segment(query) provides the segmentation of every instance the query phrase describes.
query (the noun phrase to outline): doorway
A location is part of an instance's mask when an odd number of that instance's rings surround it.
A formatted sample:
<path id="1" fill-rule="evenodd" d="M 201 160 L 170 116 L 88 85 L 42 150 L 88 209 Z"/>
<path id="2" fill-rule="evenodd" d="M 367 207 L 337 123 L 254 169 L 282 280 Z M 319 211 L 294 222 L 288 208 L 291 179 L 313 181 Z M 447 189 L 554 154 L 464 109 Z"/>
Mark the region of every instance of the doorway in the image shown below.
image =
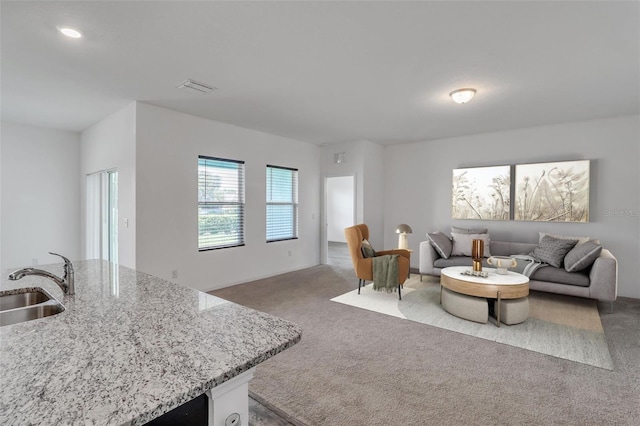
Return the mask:
<path id="1" fill-rule="evenodd" d="M 326 222 L 326 239 L 324 242 L 327 249 L 327 257 L 325 263 L 336 266 L 340 266 L 351 267 L 351 259 L 348 251 L 344 234 L 344 228 L 354 225 L 356 220 L 355 175 L 344 176 L 328 177 L 325 182 L 326 188 L 326 210 L 325 214 Z"/>
<path id="2" fill-rule="evenodd" d="M 103 259 L 118 264 L 118 173 L 115 169 L 95 173 L 87 175 L 86 248 L 86 259 Z"/>

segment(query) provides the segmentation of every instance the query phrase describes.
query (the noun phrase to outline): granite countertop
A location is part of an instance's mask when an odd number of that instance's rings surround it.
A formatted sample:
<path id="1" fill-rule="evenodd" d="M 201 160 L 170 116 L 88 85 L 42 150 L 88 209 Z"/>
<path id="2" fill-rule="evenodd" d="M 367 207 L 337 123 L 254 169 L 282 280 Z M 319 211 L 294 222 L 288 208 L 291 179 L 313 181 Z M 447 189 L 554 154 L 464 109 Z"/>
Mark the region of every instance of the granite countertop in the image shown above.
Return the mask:
<path id="1" fill-rule="evenodd" d="M 98 424 L 103 425 L 142 424 L 200 395 L 219 384 L 251 368 L 297 343 L 301 337 L 301 330 L 297 325 L 276 317 L 106 261 L 92 260 L 75 262 L 75 296 L 65 296 L 57 285 L 46 278 L 30 276 L 12 282 L 3 274 L 0 290 L 34 287 L 43 288 L 65 306 L 65 311 L 51 317 L 0 327 L 0 425 L 45 424 Z M 61 276 L 62 264 L 38 267 Z"/>

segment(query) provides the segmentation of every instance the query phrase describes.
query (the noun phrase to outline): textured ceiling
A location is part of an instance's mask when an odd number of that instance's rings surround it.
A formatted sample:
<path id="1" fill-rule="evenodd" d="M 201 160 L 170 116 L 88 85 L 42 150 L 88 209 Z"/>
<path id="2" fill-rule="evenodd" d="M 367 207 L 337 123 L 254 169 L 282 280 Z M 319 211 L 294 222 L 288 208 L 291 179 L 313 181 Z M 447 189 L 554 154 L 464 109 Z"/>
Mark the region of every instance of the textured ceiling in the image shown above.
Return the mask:
<path id="1" fill-rule="evenodd" d="M 2 120 L 80 131 L 132 101 L 137 100 L 224 122 L 318 144 L 365 139 L 384 144 L 433 139 L 508 129 L 639 113 L 640 98 L 640 5 L 635 2 L 138 2 L 1 2 L 1 96 Z M 219 88 L 208 96 L 181 91 L 174 87 L 188 77 Z M 468 86 L 477 88 L 477 97 L 467 105 L 455 105 L 447 96 L 451 90 Z M 80 40 L 67 39 L 56 31 L 56 26 L 65 24 L 78 28 L 86 35 Z"/>

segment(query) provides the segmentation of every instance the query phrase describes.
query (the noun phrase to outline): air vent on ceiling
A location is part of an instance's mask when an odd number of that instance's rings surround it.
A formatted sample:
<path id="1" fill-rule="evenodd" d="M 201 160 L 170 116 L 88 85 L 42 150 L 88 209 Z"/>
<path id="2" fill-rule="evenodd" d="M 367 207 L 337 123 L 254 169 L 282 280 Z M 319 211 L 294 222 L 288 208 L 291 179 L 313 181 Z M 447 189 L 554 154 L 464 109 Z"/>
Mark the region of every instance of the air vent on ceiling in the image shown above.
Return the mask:
<path id="1" fill-rule="evenodd" d="M 201 94 L 206 94 L 211 92 L 216 89 L 215 87 L 189 79 L 188 79 L 178 84 L 177 88 L 186 90 Z"/>

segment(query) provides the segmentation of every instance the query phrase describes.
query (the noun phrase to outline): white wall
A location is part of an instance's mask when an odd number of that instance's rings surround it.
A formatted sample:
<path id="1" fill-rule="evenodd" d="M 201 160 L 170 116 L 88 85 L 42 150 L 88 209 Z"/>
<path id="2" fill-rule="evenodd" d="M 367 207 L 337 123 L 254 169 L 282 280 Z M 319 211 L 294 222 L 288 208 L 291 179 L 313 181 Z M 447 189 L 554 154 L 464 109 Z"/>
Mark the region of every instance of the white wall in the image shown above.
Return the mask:
<path id="1" fill-rule="evenodd" d="M 368 225 L 371 241 L 376 243 L 373 247 L 380 251 L 397 247 L 397 242 L 390 245 L 386 243 L 385 239 L 388 235 L 392 235 L 397 224 L 390 224 L 385 220 L 384 213 L 384 195 L 385 181 L 383 155 L 384 151 L 383 147 L 369 141 L 363 141 L 364 166 L 363 169 L 364 191 L 364 217 L 363 223 Z"/>
<path id="2" fill-rule="evenodd" d="M 610 249 L 619 260 L 619 296 L 640 298 L 640 246 L 640 220 L 635 214 L 619 216 L 608 215 L 608 211 L 640 211 L 640 178 L 639 174 L 640 142 L 640 116 L 624 117 L 531 128 L 385 147 L 385 223 L 407 223 L 412 226 L 414 233 L 409 235 L 409 247 L 417 251 L 420 241 L 425 240 L 425 233 L 435 230 L 448 231 L 451 225 L 470 227 L 479 226 L 488 227 L 494 240 L 537 242 L 539 231 L 570 235 L 587 235 L 601 240 L 605 248 Z M 454 168 L 570 160 L 591 159 L 590 223 L 546 223 L 536 222 L 451 220 L 451 173 Z M 386 245 L 392 244 L 396 236 L 386 235 Z M 417 267 L 418 259 L 417 254 L 412 259 L 412 266 Z"/>
<path id="3" fill-rule="evenodd" d="M 354 142 L 342 143 L 323 146 L 323 169 L 324 177 L 355 176 L 355 182 L 356 186 L 355 190 L 356 202 L 355 208 L 356 219 L 357 223 L 363 223 L 364 218 L 363 214 L 364 210 L 364 188 L 363 190 L 364 180 L 363 176 L 364 170 L 364 158 L 363 145 L 364 141 L 356 141 Z M 344 161 L 338 165 L 334 161 L 334 155 L 338 153 L 344 153 Z"/>
<path id="4" fill-rule="evenodd" d="M 2 211 L 2 180 L 3 182 L 2 175 L 2 138 L 3 140 L 2 133 L 2 129 L 5 125 L 0 121 L 0 273 L 4 272 L 3 266 L 4 264 L 2 260 L 2 216 L 3 218 Z"/>
<path id="5" fill-rule="evenodd" d="M 1 264 L 7 269 L 33 265 L 33 259 L 37 259 L 38 264 L 59 263 L 60 259 L 47 253 L 57 252 L 73 260 L 80 258 L 80 186 L 78 181 L 80 150 L 80 134 L 72 132 L 7 123 L 2 123 L 1 135 L 2 141 L 1 166 L 1 203 L 2 209 Z"/>
<path id="6" fill-rule="evenodd" d="M 320 148 L 313 145 L 205 119 L 145 104 L 139 102 L 137 110 L 137 196 L 137 266 L 139 270 L 171 280 L 171 270 L 178 269 L 178 282 L 190 287 L 206 291 L 238 283 L 312 266 L 319 263 L 320 179 Z M 245 160 L 246 200 L 245 246 L 226 249 L 199 252 L 197 245 L 197 162 L 199 155 Z M 266 164 L 299 168 L 299 239 L 266 244 Z"/>
<path id="7" fill-rule="evenodd" d="M 3 142 L 3 131 L 4 123 L 0 122 L 0 273 L 4 273 L 2 250 L 2 243 L 3 239 L 2 228 L 2 216 L 3 218 L 2 209 L 2 188 L 3 176 L 2 169 L 3 171 L 2 162 L 2 158 L 3 148 L 2 150 Z"/>
<path id="8" fill-rule="evenodd" d="M 81 187 L 81 229 L 82 237 L 81 242 L 82 252 L 84 257 L 86 242 L 86 175 L 97 172 L 112 169 L 118 169 L 118 211 L 119 217 L 118 226 L 118 255 L 119 263 L 130 268 L 136 268 L 136 185 L 136 102 L 131 104 L 109 116 L 82 132 L 81 139 L 80 183 Z M 124 223 L 128 219 L 128 228 Z"/>
<path id="9" fill-rule="evenodd" d="M 340 177 L 332 177 L 327 179 L 327 241 L 347 243 L 344 233 L 344 228 L 354 225 L 355 196 L 354 185 L 355 181 L 354 176 L 344 176 Z"/>
<path id="10" fill-rule="evenodd" d="M 396 246 L 386 247 L 384 243 L 384 213 L 383 204 L 384 176 L 383 161 L 384 147 L 365 140 L 329 145 L 324 147 L 324 157 L 323 169 L 324 177 L 330 177 L 350 175 L 355 176 L 356 186 L 356 222 L 368 224 L 370 234 L 370 241 L 375 249 L 381 250 L 385 248 L 391 248 Z M 345 156 L 344 162 L 340 164 L 334 163 L 334 154 L 344 152 Z"/>

